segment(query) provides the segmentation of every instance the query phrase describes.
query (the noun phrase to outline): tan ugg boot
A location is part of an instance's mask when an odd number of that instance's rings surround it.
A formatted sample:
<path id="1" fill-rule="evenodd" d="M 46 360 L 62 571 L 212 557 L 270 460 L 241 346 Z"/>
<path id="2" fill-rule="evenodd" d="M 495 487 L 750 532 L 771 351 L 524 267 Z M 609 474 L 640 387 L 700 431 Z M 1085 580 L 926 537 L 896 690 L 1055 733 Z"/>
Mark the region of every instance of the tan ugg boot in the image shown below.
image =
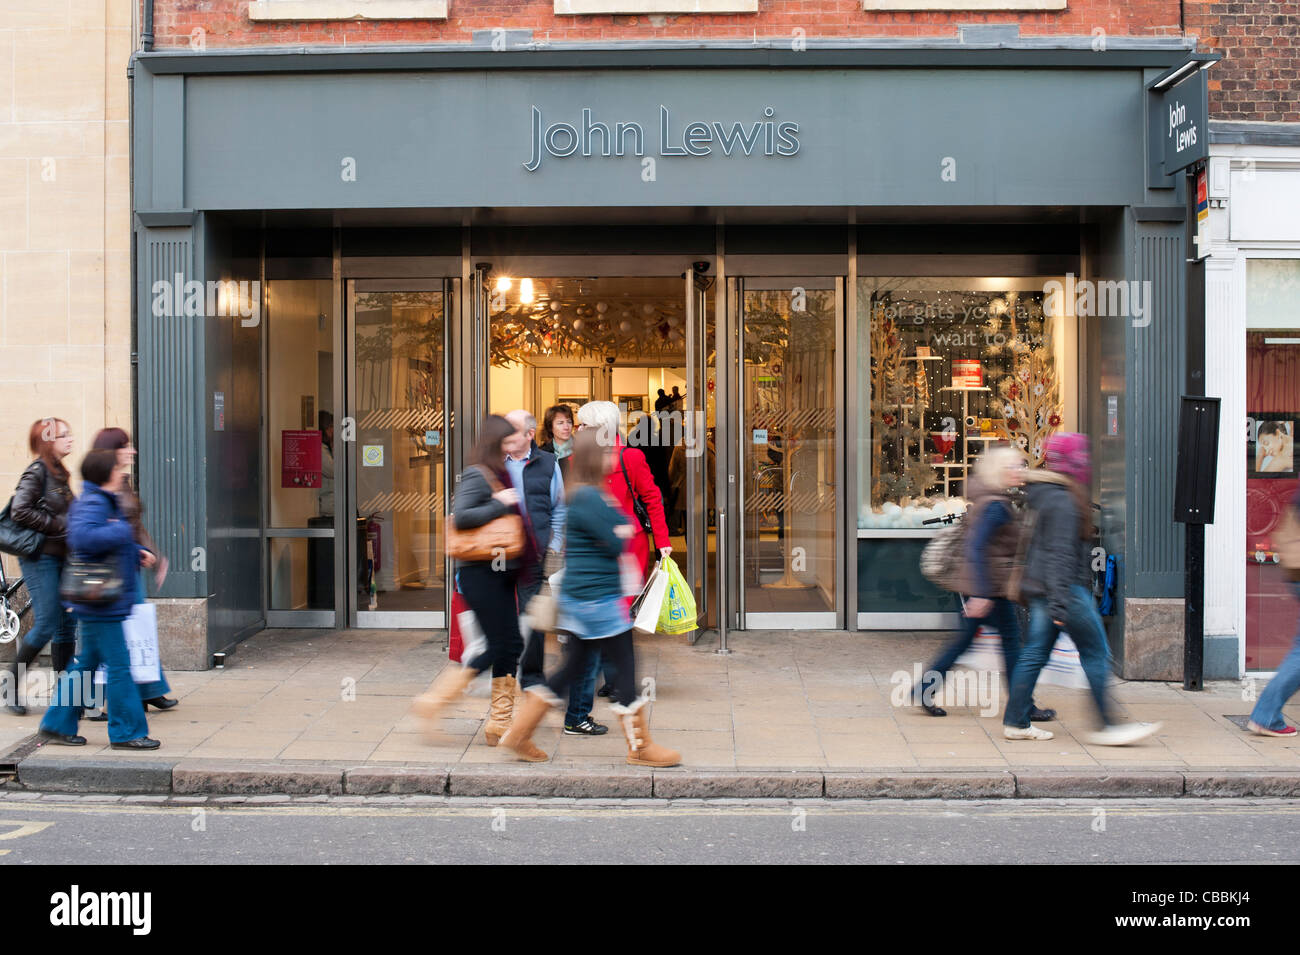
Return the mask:
<path id="1" fill-rule="evenodd" d="M 514 675 L 492 678 L 490 714 L 484 729 L 487 746 L 496 746 L 509 728 L 514 708 L 517 684 Z"/>
<path id="2" fill-rule="evenodd" d="M 526 761 L 535 762 L 546 761 L 549 756 L 532 742 L 532 735 L 549 709 L 554 705 L 554 699 L 542 686 L 542 693 L 531 689 L 524 694 L 524 701 L 515 716 L 508 731 L 501 741 L 502 745 L 513 749 L 519 758 Z"/>
<path id="3" fill-rule="evenodd" d="M 626 707 L 616 704 L 612 706 L 613 711 L 619 715 L 629 747 L 626 760 L 628 764 L 653 767 L 666 767 L 678 765 L 681 761 L 680 753 L 653 742 L 649 733 L 648 716 L 644 707 L 650 701 L 642 696 Z"/>
<path id="4" fill-rule="evenodd" d="M 436 741 L 438 737 L 434 721 L 446 705 L 461 695 L 477 675 L 478 671 L 452 663 L 445 667 L 432 682 L 427 690 L 413 701 L 412 712 L 426 720 L 425 734 L 432 741 Z"/>

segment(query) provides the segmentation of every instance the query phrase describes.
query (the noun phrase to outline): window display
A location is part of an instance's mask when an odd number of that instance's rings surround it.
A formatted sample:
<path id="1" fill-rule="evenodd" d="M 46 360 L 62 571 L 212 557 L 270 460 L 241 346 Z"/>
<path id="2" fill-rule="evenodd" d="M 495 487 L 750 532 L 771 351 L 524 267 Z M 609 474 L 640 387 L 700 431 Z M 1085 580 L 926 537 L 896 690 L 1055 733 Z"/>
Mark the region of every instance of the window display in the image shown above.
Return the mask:
<path id="1" fill-rule="evenodd" d="M 873 278 L 859 280 L 858 299 L 862 376 L 859 406 L 871 410 L 860 418 L 859 529 L 920 528 L 947 515 L 965 512 L 965 483 L 973 463 L 990 443 L 1007 442 L 1020 448 L 1030 466 L 1041 465 L 1045 439 L 1064 424 L 1060 330 L 1065 316 L 1045 314 L 1042 279 L 963 279 Z"/>

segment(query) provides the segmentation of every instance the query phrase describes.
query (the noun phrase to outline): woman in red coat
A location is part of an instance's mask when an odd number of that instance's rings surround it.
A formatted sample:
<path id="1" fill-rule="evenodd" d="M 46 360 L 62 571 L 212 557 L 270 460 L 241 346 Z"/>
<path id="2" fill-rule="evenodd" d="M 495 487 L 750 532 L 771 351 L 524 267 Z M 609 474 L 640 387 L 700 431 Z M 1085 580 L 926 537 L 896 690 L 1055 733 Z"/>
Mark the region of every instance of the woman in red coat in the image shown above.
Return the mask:
<path id="1" fill-rule="evenodd" d="M 643 452 L 636 448 L 627 447 L 620 434 L 620 414 L 616 404 L 606 401 L 591 401 L 579 408 L 576 417 L 576 428 L 602 430 L 612 438 L 613 453 L 619 457 L 607 478 L 607 490 L 613 495 L 635 530 L 635 534 L 626 547 L 639 563 L 643 581 L 647 575 L 650 564 L 651 542 L 636 515 L 633 505 L 634 496 L 642 502 L 650 519 L 655 544 L 660 558 L 668 556 L 672 551 L 661 494 Z M 600 735 L 607 730 L 591 718 L 595 692 L 595 683 L 600 661 L 599 655 L 594 655 L 588 672 L 571 685 L 568 711 L 565 715 L 565 735 Z M 613 686 L 612 673 L 607 671 L 602 696 Z M 628 597 L 629 606 L 636 598 Z"/>
<path id="2" fill-rule="evenodd" d="M 651 544 L 636 515 L 633 504 L 634 496 L 642 502 L 649 516 L 660 558 L 672 552 L 661 492 L 654 480 L 648 463 L 641 449 L 627 447 L 619 431 L 620 415 L 618 408 L 613 402 L 593 401 L 582 406 L 577 413 L 577 428 L 602 429 L 613 436 L 614 453 L 619 456 L 607 480 L 607 489 L 615 498 L 637 532 L 628 545 L 629 551 L 636 557 L 644 578 L 648 572 Z"/>

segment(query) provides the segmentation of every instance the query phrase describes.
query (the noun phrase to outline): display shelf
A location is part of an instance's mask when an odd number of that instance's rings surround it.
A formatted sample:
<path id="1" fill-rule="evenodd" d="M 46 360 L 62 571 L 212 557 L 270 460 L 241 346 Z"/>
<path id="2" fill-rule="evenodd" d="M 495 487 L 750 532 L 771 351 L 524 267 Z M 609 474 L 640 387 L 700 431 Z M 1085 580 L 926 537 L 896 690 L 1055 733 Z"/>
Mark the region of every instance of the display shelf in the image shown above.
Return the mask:
<path id="1" fill-rule="evenodd" d="M 987 392 L 992 390 L 987 386 L 974 387 L 954 386 L 943 386 L 938 390 L 943 391 L 970 392 L 977 391 L 983 391 Z"/>

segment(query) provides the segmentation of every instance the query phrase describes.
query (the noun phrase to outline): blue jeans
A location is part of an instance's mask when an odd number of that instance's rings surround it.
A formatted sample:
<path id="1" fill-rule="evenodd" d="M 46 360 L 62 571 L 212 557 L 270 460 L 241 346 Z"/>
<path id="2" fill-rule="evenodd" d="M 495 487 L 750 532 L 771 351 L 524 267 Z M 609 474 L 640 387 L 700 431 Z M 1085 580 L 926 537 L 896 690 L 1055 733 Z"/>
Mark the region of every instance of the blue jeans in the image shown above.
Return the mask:
<path id="1" fill-rule="evenodd" d="M 148 728 L 142 701 L 131 675 L 129 654 L 125 643 L 122 621 L 83 619 L 81 623 L 82 648 L 56 686 L 51 703 L 40 724 L 41 729 L 65 735 L 75 735 L 84 706 L 92 695 L 94 672 L 101 662 L 106 665 L 106 694 L 109 717 L 108 734 L 111 742 L 123 742 L 148 735 Z"/>
<path id="2" fill-rule="evenodd" d="M 32 600 L 33 625 L 23 639 L 25 645 L 39 652 L 49 641 L 76 646 L 76 621 L 72 614 L 65 611 L 59 597 L 59 588 L 65 561 L 63 557 L 43 555 L 35 559 L 19 558 L 20 569 Z"/>
<path id="3" fill-rule="evenodd" d="M 1059 629 L 1064 630 L 1072 639 L 1078 649 L 1081 664 L 1089 684 L 1102 727 L 1112 724 L 1106 694 L 1106 683 L 1110 669 L 1110 655 L 1104 626 L 1089 589 L 1077 584 L 1070 587 L 1065 619 L 1061 628 L 1056 627 L 1045 599 L 1031 600 L 1029 633 L 1010 683 L 1010 697 L 1004 716 L 1004 725 L 1017 728 L 1027 728 L 1030 724 L 1029 716 L 1035 684 L 1054 647 Z"/>
<path id="4" fill-rule="evenodd" d="M 973 619 L 962 614 L 962 631 L 955 640 L 948 644 L 924 673 L 919 690 L 923 702 L 933 705 L 940 681 L 972 643 L 980 625 L 985 625 L 997 631 L 1000 637 L 1007 679 L 1009 683 L 1018 661 L 1021 637 L 1015 604 L 1004 598 L 993 598 L 991 611 L 984 617 Z"/>
<path id="5" fill-rule="evenodd" d="M 1297 633 L 1293 647 L 1278 667 L 1276 673 L 1260 696 L 1250 718 L 1255 723 L 1263 727 L 1276 730 L 1284 729 L 1287 725 L 1281 710 L 1300 687 L 1300 633 Z M 1293 582 L 1291 586 L 1294 594 L 1300 599 L 1300 582 Z"/>
<path id="6" fill-rule="evenodd" d="M 594 705 L 597 675 L 600 670 L 602 655 L 598 649 L 589 656 L 586 669 L 570 687 L 569 702 L 564 719 L 564 726 L 575 726 L 590 714 Z M 577 636 L 570 636 L 569 640 L 578 640 Z"/>

